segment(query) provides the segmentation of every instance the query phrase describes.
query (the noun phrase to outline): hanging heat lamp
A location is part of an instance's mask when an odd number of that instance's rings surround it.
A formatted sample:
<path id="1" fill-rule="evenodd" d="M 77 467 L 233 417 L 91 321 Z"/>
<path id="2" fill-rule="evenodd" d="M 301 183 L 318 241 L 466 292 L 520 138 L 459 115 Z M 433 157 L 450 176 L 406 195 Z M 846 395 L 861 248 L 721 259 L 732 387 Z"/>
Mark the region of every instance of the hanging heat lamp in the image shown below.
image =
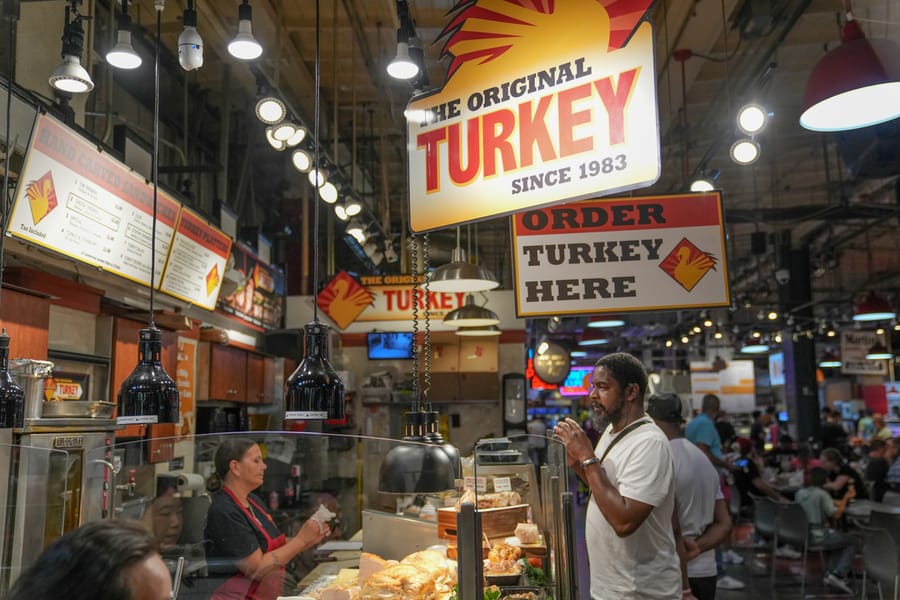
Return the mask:
<path id="1" fill-rule="evenodd" d="M 159 81 L 160 63 L 161 15 L 163 9 L 158 6 L 156 16 L 156 46 L 155 51 L 152 168 L 152 209 L 149 293 L 149 326 L 139 331 L 138 364 L 121 385 L 117 399 L 117 423 L 122 424 L 156 424 L 180 422 L 180 394 L 175 383 L 165 370 L 161 362 L 162 334 L 154 322 L 154 304 L 156 281 L 156 241 L 158 198 L 159 128 L 160 85 Z"/>
<path id="2" fill-rule="evenodd" d="M 888 301 L 872 289 L 862 300 L 855 305 L 854 309 L 853 320 L 866 322 L 870 321 L 889 320 L 896 317 L 896 311 L 889 301 Z"/>
<path id="3" fill-rule="evenodd" d="M 413 392 L 410 410 L 404 413 L 404 428 L 403 443 L 394 445 L 386 454 L 380 467 L 378 488 L 379 492 L 405 494 L 439 492 L 453 489 L 460 472 L 459 454 L 455 447 L 445 442 L 437 431 L 437 413 L 432 414 L 427 396 L 430 385 L 430 329 L 428 325 L 429 313 L 429 291 L 427 282 L 422 292 L 414 282 L 412 292 L 413 330 L 418 332 L 418 310 L 420 293 L 424 293 L 426 326 L 424 340 L 425 368 L 425 390 L 420 389 L 419 376 L 419 351 L 417 342 L 413 346 Z M 413 235 L 411 247 L 411 264 L 417 265 L 417 253 L 418 237 Z M 428 259 L 428 234 L 425 234 L 423 266 L 427 272 Z"/>
<path id="4" fill-rule="evenodd" d="M 284 406 L 284 420 L 320 420 L 345 418 L 343 383 L 327 359 L 327 337 L 329 328 L 318 321 L 318 302 L 313 302 L 314 319 L 304 327 L 304 357 L 285 383 Z M 316 82 L 314 139 L 318 142 L 320 121 L 321 89 L 318 83 L 320 79 L 320 1 L 316 0 L 315 17 L 315 78 Z M 313 276 L 314 288 L 318 287 L 319 262 L 318 258 L 320 202 L 315 202 L 313 226 Z M 315 153 L 315 171 L 319 172 L 319 152 Z"/>

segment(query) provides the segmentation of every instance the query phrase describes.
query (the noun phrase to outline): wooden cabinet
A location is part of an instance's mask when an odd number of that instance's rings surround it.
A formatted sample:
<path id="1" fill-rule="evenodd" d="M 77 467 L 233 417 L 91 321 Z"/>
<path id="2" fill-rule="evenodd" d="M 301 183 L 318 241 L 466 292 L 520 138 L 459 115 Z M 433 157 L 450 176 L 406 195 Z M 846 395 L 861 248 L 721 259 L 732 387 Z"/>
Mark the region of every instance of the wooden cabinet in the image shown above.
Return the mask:
<path id="1" fill-rule="evenodd" d="M 212 345 L 210 353 L 209 374 L 209 400 L 221 400 L 247 402 L 247 352 L 241 349 L 222 345 Z"/>

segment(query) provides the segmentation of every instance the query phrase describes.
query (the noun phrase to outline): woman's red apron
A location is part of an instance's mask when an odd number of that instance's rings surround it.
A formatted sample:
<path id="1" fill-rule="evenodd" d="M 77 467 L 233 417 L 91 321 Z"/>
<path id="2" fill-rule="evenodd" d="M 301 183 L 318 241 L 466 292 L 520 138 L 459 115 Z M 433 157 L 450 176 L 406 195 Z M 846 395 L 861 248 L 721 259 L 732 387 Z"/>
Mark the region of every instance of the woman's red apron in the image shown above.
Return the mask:
<path id="1" fill-rule="evenodd" d="M 211 600 L 273 600 L 283 593 L 285 570 L 284 566 L 277 566 L 266 573 L 262 579 L 253 580 L 240 573 L 229 578 L 212 593 Z M 266 547 L 261 549 L 264 554 L 285 545 L 286 537 L 283 533 L 273 539 L 246 506 L 245 507 L 227 487 L 222 488 L 245 514 L 249 522 L 261 532 L 266 541 Z M 248 499 L 264 518 L 272 519 L 265 510 L 250 498 Z"/>

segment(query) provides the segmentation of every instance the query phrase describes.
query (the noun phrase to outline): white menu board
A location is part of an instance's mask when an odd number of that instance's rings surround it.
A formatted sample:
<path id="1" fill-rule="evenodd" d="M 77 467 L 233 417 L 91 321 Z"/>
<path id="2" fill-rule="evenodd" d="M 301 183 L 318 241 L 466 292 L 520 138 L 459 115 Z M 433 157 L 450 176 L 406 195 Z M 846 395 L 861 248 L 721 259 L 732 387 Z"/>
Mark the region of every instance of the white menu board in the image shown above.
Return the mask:
<path id="1" fill-rule="evenodd" d="M 755 381 L 754 364 L 752 360 L 735 360 L 721 362 L 695 361 L 690 362 L 692 408 L 701 409 L 703 395 L 713 394 L 719 397 L 721 409 L 729 413 L 749 413 L 755 410 Z"/>
<path id="2" fill-rule="evenodd" d="M 9 225 L 9 234 L 145 285 L 150 285 L 153 190 L 146 180 L 110 155 L 103 152 L 60 122 L 46 115 L 39 115 L 23 168 Z M 158 288 L 180 210 L 180 203 L 158 189 L 157 201 L 156 262 L 155 283 Z"/>
<path id="3" fill-rule="evenodd" d="M 160 288 L 161 291 L 210 310 L 215 308 L 232 242 L 230 237 L 210 225 L 195 213 L 184 207 L 181 212 Z"/>

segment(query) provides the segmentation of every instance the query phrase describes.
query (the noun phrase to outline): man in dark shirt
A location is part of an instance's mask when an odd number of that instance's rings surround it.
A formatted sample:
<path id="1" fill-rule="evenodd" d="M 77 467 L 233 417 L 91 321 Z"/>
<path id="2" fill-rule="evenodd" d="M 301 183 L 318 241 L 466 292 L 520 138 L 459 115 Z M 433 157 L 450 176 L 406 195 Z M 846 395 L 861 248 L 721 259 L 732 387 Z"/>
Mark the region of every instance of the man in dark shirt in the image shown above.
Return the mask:
<path id="1" fill-rule="evenodd" d="M 847 491 L 849 486 L 854 486 L 856 492 L 855 499 L 868 499 L 868 494 L 861 475 L 847 463 L 843 455 L 834 448 L 825 448 L 821 454 L 822 467 L 829 472 L 829 480 L 823 487 L 832 494 L 832 498 L 839 499 L 843 498 Z"/>
<path id="2" fill-rule="evenodd" d="M 780 501 L 787 501 L 775 488 L 764 480 L 756 463 L 756 455 L 751 440 L 744 438 L 738 438 L 741 456 L 734 464 L 732 475 L 736 486 L 741 496 L 741 507 L 749 507 L 753 504 L 751 495 L 761 496 L 765 495 Z"/>
<path id="3" fill-rule="evenodd" d="M 890 466 L 886 457 L 887 445 L 883 440 L 874 440 L 870 443 L 869 450 L 869 460 L 862 478 L 871 484 L 872 496 L 872 500 L 880 503 L 887 489 L 886 477 Z"/>
<path id="4" fill-rule="evenodd" d="M 826 419 L 822 426 L 822 449 L 831 448 L 836 449 L 843 454 L 847 446 L 848 435 L 841 423 L 841 415 L 839 411 L 830 410 L 827 415 Z"/>

